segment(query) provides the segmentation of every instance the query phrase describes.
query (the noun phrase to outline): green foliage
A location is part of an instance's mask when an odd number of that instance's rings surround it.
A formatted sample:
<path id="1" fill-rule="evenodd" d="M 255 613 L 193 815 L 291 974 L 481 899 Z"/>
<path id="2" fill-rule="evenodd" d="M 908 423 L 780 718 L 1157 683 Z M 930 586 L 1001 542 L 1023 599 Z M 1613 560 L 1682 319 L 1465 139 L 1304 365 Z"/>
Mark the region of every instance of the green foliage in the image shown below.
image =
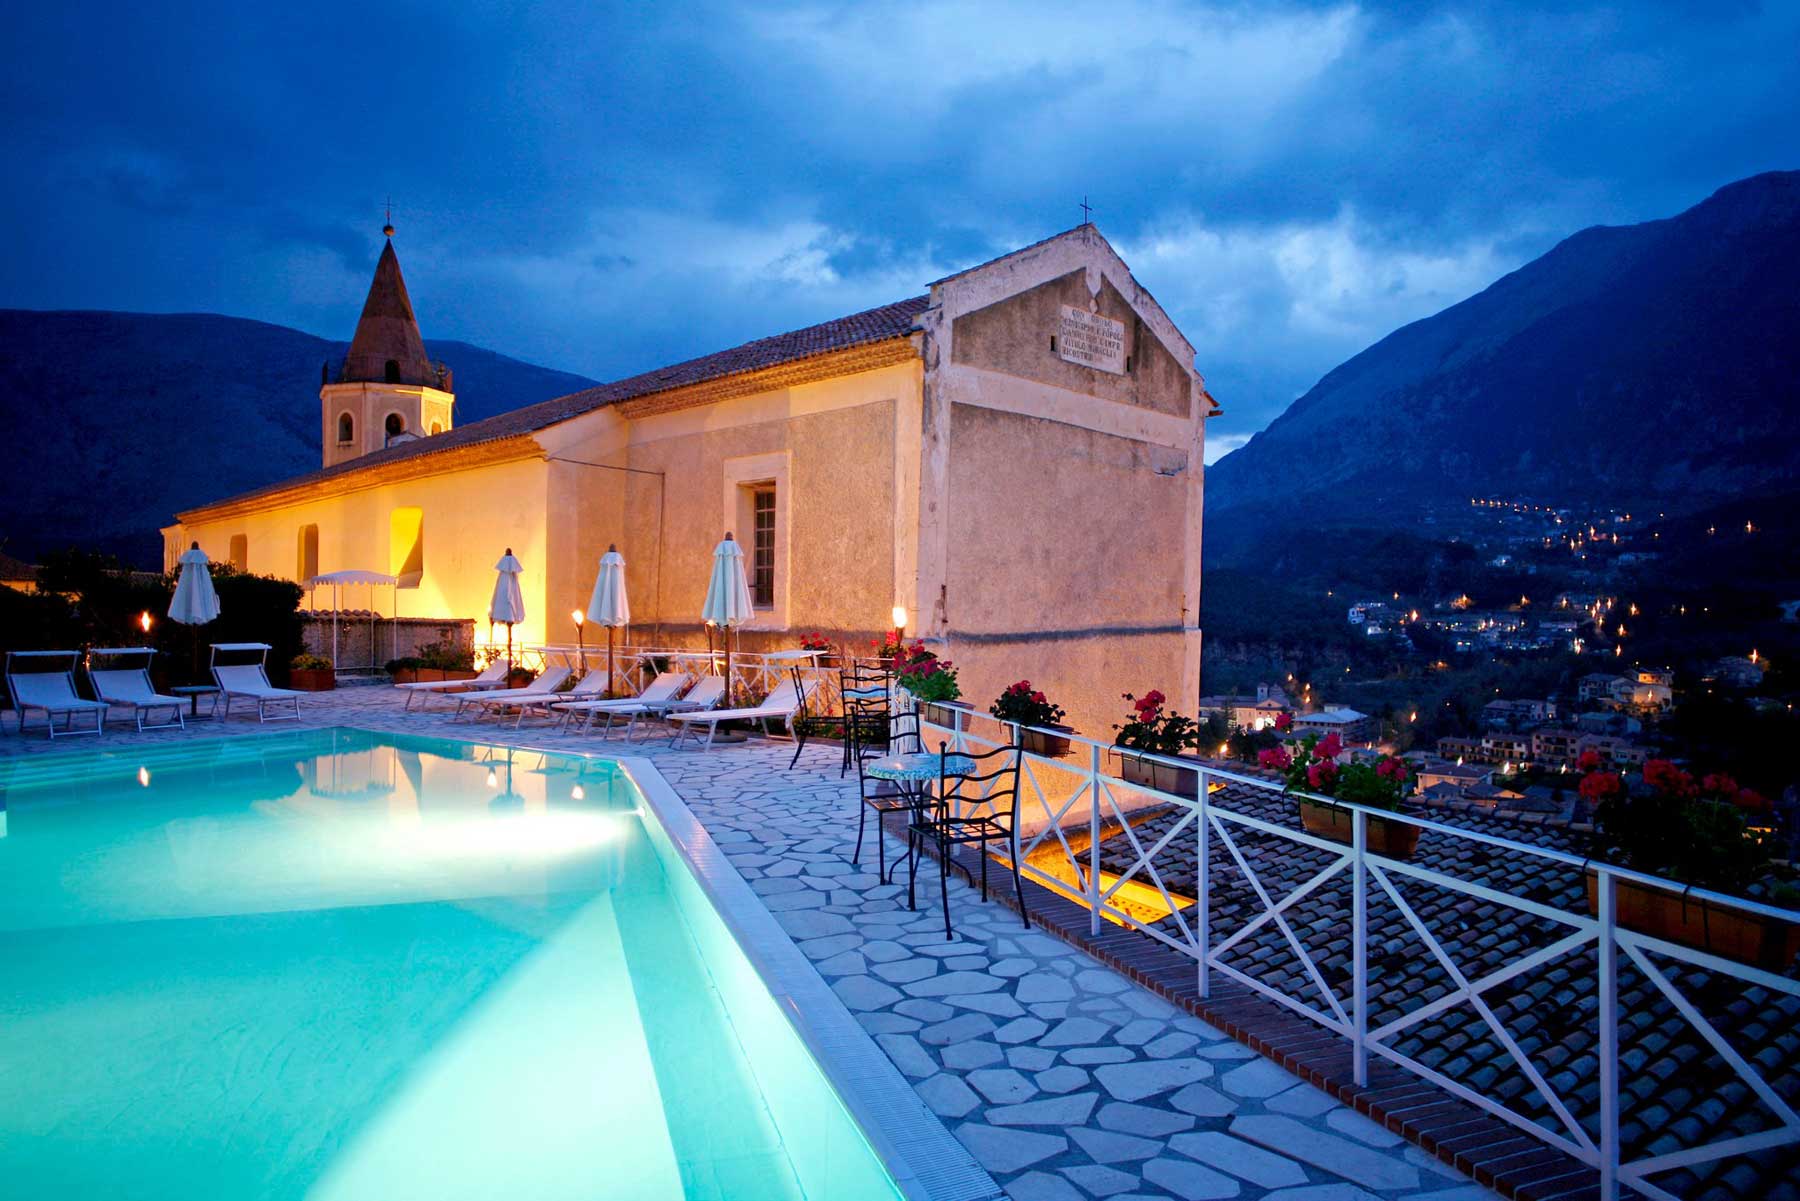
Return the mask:
<path id="1" fill-rule="evenodd" d="M 327 670 L 333 667 L 332 661 L 328 658 L 308 653 L 303 653 L 291 659 L 290 666 L 291 670 Z"/>
<path id="2" fill-rule="evenodd" d="M 450 635 L 445 635 L 435 642 L 421 648 L 419 652 L 419 665 L 427 668 L 448 671 L 463 671 L 472 670 L 474 666 L 473 648 L 459 645 Z"/>

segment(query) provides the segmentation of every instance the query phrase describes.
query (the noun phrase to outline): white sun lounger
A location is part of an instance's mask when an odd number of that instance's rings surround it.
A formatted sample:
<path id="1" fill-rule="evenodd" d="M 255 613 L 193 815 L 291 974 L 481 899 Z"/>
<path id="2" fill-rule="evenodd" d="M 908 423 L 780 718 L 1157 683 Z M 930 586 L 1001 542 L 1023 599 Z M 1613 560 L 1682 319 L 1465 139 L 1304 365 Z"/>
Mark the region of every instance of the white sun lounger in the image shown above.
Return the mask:
<path id="1" fill-rule="evenodd" d="M 615 718 L 623 716 L 630 718 L 627 735 L 639 716 L 665 712 L 681 703 L 680 694 L 693 678 L 685 672 L 676 670 L 660 673 L 635 697 L 601 700 L 560 701 L 553 707 L 562 715 L 564 728 L 577 721 L 583 722 L 583 729 L 590 729 L 596 716 L 605 716 L 607 720 L 603 732 L 609 733 Z M 722 696 L 723 686 L 720 680 L 718 692 Z"/>
<path id="2" fill-rule="evenodd" d="M 806 700 L 817 687 L 817 679 L 807 679 L 798 689 L 793 682 L 784 682 L 771 692 L 759 706 L 734 709 L 714 709 L 706 712 L 669 714 L 669 720 L 678 724 L 678 732 L 672 744 L 678 746 L 683 737 L 691 733 L 697 738 L 699 728 L 706 727 L 705 748 L 710 748 L 720 723 L 726 721 L 761 721 L 767 733 L 769 721 L 781 719 L 791 734 L 794 719 Z"/>
<path id="3" fill-rule="evenodd" d="M 415 697 L 485 690 L 496 684 L 503 684 L 511 670 L 510 660 L 498 659 L 473 679 L 417 682 L 394 685 L 407 693 L 405 708 L 409 710 Z"/>
<path id="4" fill-rule="evenodd" d="M 461 716 L 467 706 L 473 705 L 480 709 L 494 707 L 503 710 L 506 706 L 518 704 L 522 700 L 538 698 L 559 688 L 573 673 L 570 668 L 558 666 L 547 669 L 530 684 L 517 688 L 488 690 L 455 694 L 457 705 L 455 716 Z"/>
<path id="5" fill-rule="evenodd" d="M 150 676 L 149 666 L 155 651 L 151 647 L 98 649 L 90 650 L 90 662 L 103 658 L 112 663 L 110 667 L 90 667 L 87 673 L 95 696 L 107 705 L 129 709 L 139 731 L 174 728 L 185 729 L 183 709 L 189 706 L 185 699 L 157 694 Z M 159 712 L 166 712 L 169 716 L 163 721 L 145 720 Z M 134 665 L 128 665 L 134 657 L 138 660 Z"/>
<path id="6" fill-rule="evenodd" d="M 36 710 L 45 713 L 49 738 L 73 734 L 100 734 L 109 706 L 103 702 L 84 699 L 75 692 L 74 667 L 80 656 L 77 651 L 25 651 L 7 653 L 5 676 L 8 690 L 18 718 L 19 733 L 23 735 L 27 711 Z M 52 668 L 44 671 L 14 673 L 15 659 Z M 93 727 L 74 724 L 79 714 L 91 714 L 94 720 Z M 55 670 L 54 659 L 64 659 L 62 670 Z M 63 729 L 57 730 L 57 716 L 63 718 Z"/>
<path id="7" fill-rule="evenodd" d="M 580 701 L 601 699 L 608 684 L 605 671 L 590 671 L 568 691 L 543 690 L 535 686 L 531 691 L 537 695 L 512 700 L 508 704 L 519 709 L 514 728 L 521 726 L 525 717 L 534 712 L 541 712 L 547 718 L 553 717 L 552 705 L 565 700 Z"/>
<path id="8" fill-rule="evenodd" d="M 241 643 L 237 644 L 213 644 L 211 671 L 226 703 L 222 719 L 229 717 L 233 700 L 252 701 L 256 706 L 259 722 L 290 719 L 298 721 L 301 692 L 271 686 L 264 665 L 270 645 L 261 643 Z M 259 659 L 256 663 L 221 665 L 217 661 L 220 651 L 231 653 L 259 651 Z"/>

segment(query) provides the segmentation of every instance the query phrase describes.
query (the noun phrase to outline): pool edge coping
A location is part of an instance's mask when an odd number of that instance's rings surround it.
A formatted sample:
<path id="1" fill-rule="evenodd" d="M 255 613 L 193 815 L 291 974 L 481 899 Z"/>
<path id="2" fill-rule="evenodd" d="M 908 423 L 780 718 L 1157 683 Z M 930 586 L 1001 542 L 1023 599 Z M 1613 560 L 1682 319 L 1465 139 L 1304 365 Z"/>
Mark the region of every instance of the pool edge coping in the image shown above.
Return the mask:
<path id="1" fill-rule="evenodd" d="M 644 797 L 739 946 L 787 1017 L 907 1201 L 1000 1201 L 1006 1194 L 929 1108 L 846 1007 L 760 899 L 651 759 L 556 750 L 550 753 L 616 762 Z"/>

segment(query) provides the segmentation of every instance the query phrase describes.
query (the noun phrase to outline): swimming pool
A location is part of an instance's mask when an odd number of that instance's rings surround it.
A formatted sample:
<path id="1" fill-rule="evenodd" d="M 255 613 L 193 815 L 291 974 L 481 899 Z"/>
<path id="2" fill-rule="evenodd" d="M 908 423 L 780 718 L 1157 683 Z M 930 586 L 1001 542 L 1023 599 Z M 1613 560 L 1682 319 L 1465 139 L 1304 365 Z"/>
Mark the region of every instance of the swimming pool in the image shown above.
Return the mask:
<path id="1" fill-rule="evenodd" d="M 0 765 L 0 1197 L 357 1199 L 458 1198 L 898 1198 L 898 1188 L 624 769 L 611 761 L 341 729 L 231 738 L 153 749 L 48 756 Z"/>

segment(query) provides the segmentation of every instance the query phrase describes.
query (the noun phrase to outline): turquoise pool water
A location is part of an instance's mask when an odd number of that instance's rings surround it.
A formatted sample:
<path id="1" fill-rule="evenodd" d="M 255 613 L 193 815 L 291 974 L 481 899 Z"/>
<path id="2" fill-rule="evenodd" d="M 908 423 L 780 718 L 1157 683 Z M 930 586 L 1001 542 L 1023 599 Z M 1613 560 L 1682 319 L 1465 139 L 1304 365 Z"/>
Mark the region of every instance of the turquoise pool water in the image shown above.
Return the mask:
<path id="1" fill-rule="evenodd" d="M 325 730 L 0 763 L 0 1198 L 421 1200 L 425 1199 L 896 1198 L 897 1189 L 630 781 L 613 763 L 437 740 Z"/>

